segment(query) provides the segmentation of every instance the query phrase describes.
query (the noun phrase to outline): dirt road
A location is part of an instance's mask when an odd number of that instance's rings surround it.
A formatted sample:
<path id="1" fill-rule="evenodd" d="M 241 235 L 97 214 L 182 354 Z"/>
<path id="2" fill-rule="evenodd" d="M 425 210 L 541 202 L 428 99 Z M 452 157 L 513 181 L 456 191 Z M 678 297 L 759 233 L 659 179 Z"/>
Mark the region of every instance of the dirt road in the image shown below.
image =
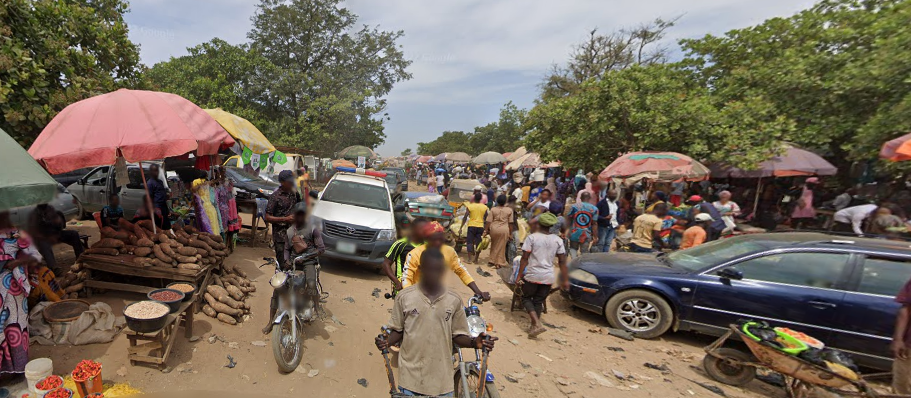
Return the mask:
<path id="1" fill-rule="evenodd" d="M 245 393 L 280 396 L 294 393 L 330 397 L 383 397 L 388 390 L 382 359 L 373 344 L 373 338 L 388 318 L 392 302 L 381 297 L 389 289 L 389 282 L 368 268 L 349 264 L 330 263 L 323 266 L 322 283 L 329 293 L 327 318 L 306 328 L 306 343 L 303 363 L 295 372 L 280 375 L 273 358 L 269 338 L 259 331 L 265 323 L 271 289 L 267 282 L 273 271 L 267 267 L 259 269 L 262 257 L 273 255 L 269 248 L 240 247 L 227 260 L 243 268 L 255 281 L 258 290 L 251 299 L 252 319 L 236 326 L 223 324 L 200 313 L 194 324 L 195 334 L 200 339 L 191 342 L 179 335 L 168 364 L 170 368 L 167 373 L 152 368 L 130 366 L 127 360 L 127 339 L 119 335 L 113 343 L 76 347 L 52 347 L 32 346 L 31 357 L 52 357 L 57 374 L 67 373 L 81 359 L 90 358 L 103 362 L 105 379 L 118 382 L 127 381 L 146 392 L 167 392 L 181 390 Z M 755 380 L 744 389 L 724 386 L 707 378 L 699 369 L 703 355 L 700 348 L 713 339 L 689 334 L 672 334 L 662 339 L 627 341 L 606 334 L 606 322 L 600 316 L 571 308 L 559 294 L 552 295 L 548 301 L 549 311 L 543 318 L 550 329 L 536 340 L 527 339 L 525 331 L 529 323 L 525 314 L 509 311 L 511 293 L 495 274 L 485 277 L 478 274 L 476 264 L 468 267 L 482 289 L 491 292 L 493 300 L 481 307 L 482 315 L 495 326 L 493 334 L 501 338 L 491 356 L 490 365 L 502 397 L 603 397 L 613 393 L 637 397 L 717 397 L 714 393 L 693 381 L 720 387 L 729 397 L 782 396 L 780 391 Z M 140 295 L 106 293 L 89 299 L 108 302 L 120 314 L 125 303 L 142 299 Z M 459 284 L 451 284 L 454 290 L 467 299 L 471 290 Z M 646 363 L 667 366 L 673 373 L 666 373 L 645 367 Z M 228 354 L 238 363 L 234 368 L 226 368 Z M 92 227 L 85 225 L 78 229 L 90 232 Z M 367 381 L 365 387 L 358 383 L 359 378 Z M 486 264 L 486 256 L 482 255 L 480 263 Z"/>

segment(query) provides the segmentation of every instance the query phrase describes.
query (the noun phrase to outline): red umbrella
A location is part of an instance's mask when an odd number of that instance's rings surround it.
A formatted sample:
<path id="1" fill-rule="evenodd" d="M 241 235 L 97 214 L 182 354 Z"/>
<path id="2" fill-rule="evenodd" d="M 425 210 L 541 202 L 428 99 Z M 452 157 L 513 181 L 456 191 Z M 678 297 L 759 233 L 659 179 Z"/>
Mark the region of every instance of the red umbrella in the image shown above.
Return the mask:
<path id="1" fill-rule="evenodd" d="M 235 141 L 220 125 L 198 106 L 178 95 L 160 92 L 122 89 L 71 104 L 58 114 L 45 128 L 30 148 L 28 152 L 53 175 L 87 167 L 113 164 L 118 156 L 123 156 L 127 162 L 137 162 L 161 159 L 193 152 L 198 156 L 217 154 L 218 149 L 233 146 Z"/>
<path id="2" fill-rule="evenodd" d="M 880 157 L 887 160 L 896 161 L 906 161 L 911 160 L 911 133 L 910 133 L 884 143 L 880 153 Z"/>
<path id="3" fill-rule="evenodd" d="M 689 157 L 675 152 L 630 152 L 619 157 L 600 173 L 599 177 L 603 180 L 614 178 L 622 178 L 628 180 L 635 180 L 646 178 L 663 181 L 673 181 L 684 179 L 691 181 L 706 180 L 709 175 L 709 169 L 705 166 Z"/>

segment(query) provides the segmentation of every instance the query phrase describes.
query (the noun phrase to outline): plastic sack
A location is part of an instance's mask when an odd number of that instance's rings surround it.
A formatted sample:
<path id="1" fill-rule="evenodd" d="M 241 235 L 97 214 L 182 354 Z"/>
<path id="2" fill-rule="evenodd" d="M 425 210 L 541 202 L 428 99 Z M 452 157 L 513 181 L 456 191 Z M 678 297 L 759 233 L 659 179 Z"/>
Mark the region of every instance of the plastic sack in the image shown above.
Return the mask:
<path id="1" fill-rule="evenodd" d="M 477 252 L 479 252 L 487 249 L 490 245 L 490 237 L 491 236 L 487 235 L 483 237 L 481 241 L 478 245 Z"/>

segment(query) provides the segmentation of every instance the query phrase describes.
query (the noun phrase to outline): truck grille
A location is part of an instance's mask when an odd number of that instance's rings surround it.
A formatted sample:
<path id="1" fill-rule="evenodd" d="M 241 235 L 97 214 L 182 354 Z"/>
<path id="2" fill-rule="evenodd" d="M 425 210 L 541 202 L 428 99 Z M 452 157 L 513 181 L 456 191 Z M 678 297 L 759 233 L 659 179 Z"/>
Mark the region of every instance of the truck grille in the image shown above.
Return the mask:
<path id="1" fill-rule="evenodd" d="M 329 222 L 324 222 L 324 231 L 327 235 L 339 238 L 351 239 L 359 241 L 368 242 L 374 241 L 374 240 L 378 231 L 367 229 L 351 227 Z"/>

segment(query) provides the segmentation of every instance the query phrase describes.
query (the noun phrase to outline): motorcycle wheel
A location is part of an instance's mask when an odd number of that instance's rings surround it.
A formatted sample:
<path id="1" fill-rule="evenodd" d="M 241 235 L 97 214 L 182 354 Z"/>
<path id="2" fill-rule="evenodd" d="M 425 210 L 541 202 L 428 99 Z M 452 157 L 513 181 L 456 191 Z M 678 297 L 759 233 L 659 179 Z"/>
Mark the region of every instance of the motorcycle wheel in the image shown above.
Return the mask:
<path id="1" fill-rule="evenodd" d="M 469 370 L 469 374 L 467 377 L 467 383 L 470 391 L 467 395 L 462 392 L 461 377 L 460 371 L 457 370 L 454 379 L 454 396 L 460 398 L 466 396 L 473 398 L 477 398 L 476 394 L 478 386 L 478 381 L 483 378 L 480 378 L 477 370 L 473 368 Z M 487 382 L 486 384 L 483 398 L 500 398 L 497 388 L 494 382 Z"/>
<path id="2" fill-rule="evenodd" d="M 280 370 L 285 373 L 293 372 L 299 365 L 302 359 L 302 334 L 300 328 L 298 328 L 298 336 L 292 336 L 292 325 L 294 320 L 289 317 L 284 317 L 280 324 L 273 327 L 271 338 L 273 353 L 277 364 Z M 292 343 L 293 339 L 297 343 Z"/>

